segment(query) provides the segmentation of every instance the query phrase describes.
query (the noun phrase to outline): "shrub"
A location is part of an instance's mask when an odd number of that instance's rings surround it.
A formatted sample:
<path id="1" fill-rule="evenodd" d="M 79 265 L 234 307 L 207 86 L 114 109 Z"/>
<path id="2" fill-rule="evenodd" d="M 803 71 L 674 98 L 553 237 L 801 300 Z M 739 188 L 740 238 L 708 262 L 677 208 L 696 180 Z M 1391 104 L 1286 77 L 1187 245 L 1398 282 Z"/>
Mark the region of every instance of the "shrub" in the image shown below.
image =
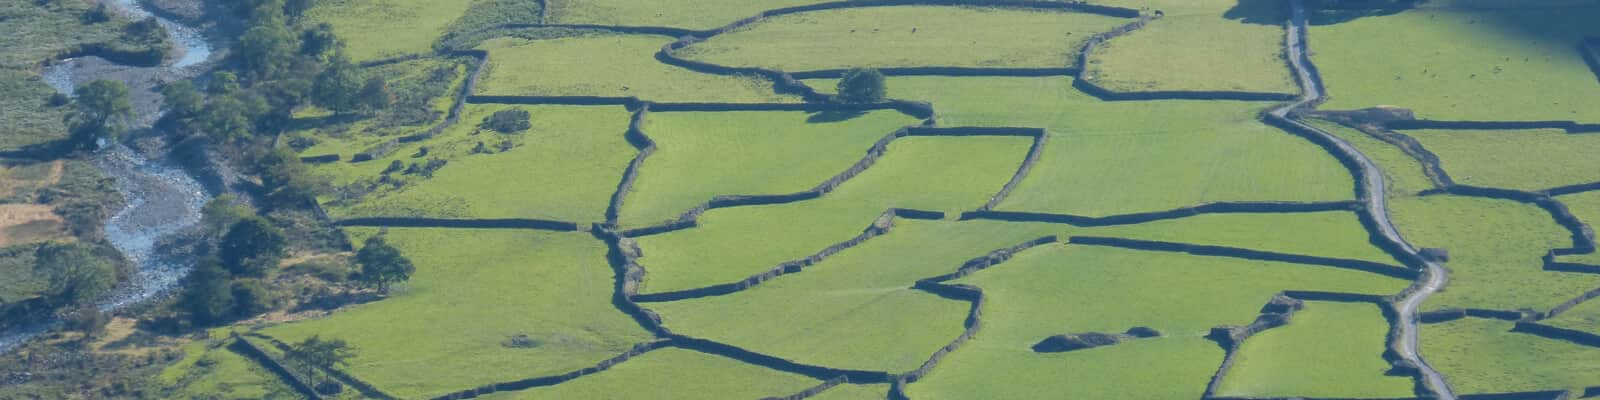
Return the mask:
<path id="1" fill-rule="evenodd" d="M 482 121 L 480 127 L 508 134 L 522 132 L 531 128 L 530 115 L 528 111 L 521 109 L 510 109 L 506 110 L 497 111 Z"/>
<path id="2" fill-rule="evenodd" d="M 249 276 L 263 276 L 276 265 L 283 255 L 286 240 L 281 231 L 263 218 L 252 216 L 240 220 L 231 227 L 219 246 L 219 254 L 223 266 L 235 274 Z"/>
<path id="3" fill-rule="evenodd" d="M 866 68 L 853 68 L 844 75 L 837 85 L 837 97 L 840 102 L 858 104 L 882 102 L 886 97 L 886 85 L 884 75 L 876 69 Z"/>
<path id="4" fill-rule="evenodd" d="M 267 312 L 277 308 L 278 302 L 277 296 L 259 279 L 239 279 L 232 282 L 231 291 L 234 301 L 234 310 L 236 315 L 240 317 L 247 317 Z"/>

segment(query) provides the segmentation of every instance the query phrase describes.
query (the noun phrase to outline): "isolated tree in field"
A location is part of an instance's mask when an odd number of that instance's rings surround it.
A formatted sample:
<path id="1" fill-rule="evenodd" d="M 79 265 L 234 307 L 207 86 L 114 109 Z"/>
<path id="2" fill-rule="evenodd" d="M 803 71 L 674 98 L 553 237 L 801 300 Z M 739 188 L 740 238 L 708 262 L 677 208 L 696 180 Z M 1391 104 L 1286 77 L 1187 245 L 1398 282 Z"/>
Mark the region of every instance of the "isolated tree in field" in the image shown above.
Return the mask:
<path id="1" fill-rule="evenodd" d="M 100 139 L 114 141 L 126 128 L 132 113 L 128 89 L 122 82 L 102 79 L 90 82 L 77 88 L 73 109 L 66 117 L 66 121 L 72 141 L 82 148 L 91 149 L 96 147 Z"/>
<path id="2" fill-rule="evenodd" d="M 502 133 L 515 133 L 525 131 L 531 128 L 530 114 L 527 110 L 518 108 L 497 111 L 484 119 L 480 124 L 480 128 L 487 128 Z"/>
<path id="3" fill-rule="evenodd" d="M 281 231 L 265 219 L 252 216 L 236 222 L 223 237 L 218 250 L 222 265 L 234 274 L 245 276 L 264 276 L 266 272 L 276 267 L 283 256 L 286 241 Z"/>
<path id="4" fill-rule="evenodd" d="M 886 85 L 884 75 L 876 69 L 866 68 L 853 68 L 847 72 L 836 86 L 838 100 L 847 103 L 863 104 L 882 102 L 886 97 Z"/>
<path id="5" fill-rule="evenodd" d="M 356 277 L 358 281 L 370 286 L 378 288 L 381 293 L 387 294 L 391 286 L 395 283 L 403 282 L 409 279 L 415 268 L 412 261 L 400 254 L 399 250 L 387 244 L 382 235 L 369 237 L 365 242 L 363 248 L 356 254 L 356 261 L 360 266 L 361 270 Z"/>
<path id="6" fill-rule="evenodd" d="M 301 369 L 312 385 L 316 386 L 318 371 L 332 368 L 337 365 L 348 365 L 347 360 L 355 356 L 346 341 L 339 339 L 323 340 L 316 334 L 304 340 L 291 346 L 285 356 Z"/>
<path id="7" fill-rule="evenodd" d="M 223 321 L 234 312 L 234 296 L 231 290 L 231 275 L 222 267 L 220 259 L 213 257 L 207 257 L 200 260 L 185 281 L 182 295 L 179 304 L 195 322 L 203 324 Z"/>
<path id="8" fill-rule="evenodd" d="M 80 243 L 51 243 L 40 247 L 35 254 L 35 274 L 48 278 L 47 294 L 59 305 L 85 305 L 107 293 L 115 286 L 117 279 L 117 268 L 106 258 L 96 255 L 92 246 Z"/>

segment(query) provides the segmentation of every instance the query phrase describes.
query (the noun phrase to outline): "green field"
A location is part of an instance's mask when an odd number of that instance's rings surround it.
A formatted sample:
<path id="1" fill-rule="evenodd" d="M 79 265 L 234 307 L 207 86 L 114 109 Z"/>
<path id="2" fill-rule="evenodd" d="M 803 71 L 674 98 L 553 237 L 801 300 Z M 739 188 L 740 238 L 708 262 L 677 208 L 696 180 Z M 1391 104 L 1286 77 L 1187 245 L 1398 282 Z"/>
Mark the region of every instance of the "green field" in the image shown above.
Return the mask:
<path id="1" fill-rule="evenodd" d="M 797 98 L 775 94 L 771 82 L 760 78 L 707 75 L 660 63 L 651 55 L 674 39 L 665 36 L 627 35 L 591 33 L 577 36 L 538 40 L 507 38 L 492 39 L 478 46 L 491 54 L 488 69 L 477 88 L 478 95 L 637 97 L 641 99 L 660 102 L 728 102 L 749 103 L 796 102 Z"/>
<path id="2" fill-rule="evenodd" d="M 393 216 L 473 218 L 536 218 L 590 222 L 603 220 L 608 201 L 636 150 L 623 138 L 631 115 L 620 106 L 519 106 L 477 105 L 466 108 L 460 123 L 431 140 L 400 146 L 387 157 L 360 163 L 332 163 L 316 167 L 317 171 L 333 178 L 337 185 L 371 185 L 392 162 L 425 163 L 431 158 L 449 161 L 431 177 L 393 173 L 393 177 L 408 182 L 400 188 L 378 184 L 378 189 L 359 198 L 331 202 L 330 212 L 337 217 Z M 532 128 L 522 133 L 504 134 L 476 126 L 495 111 L 517 108 L 529 111 Z M 471 154 L 479 142 L 492 149 L 507 139 L 515 145 L 510 150 L 491 154 Z M 428 147 L 428 156 L 414 157 L 420 147 Z"/>
<path id="3" fill-rule="evenodd" d="M 1389 197 L 1409 196 L 1433 187 L 1432 182 L 1424 171 L 1421 163 L 1397 147 L 1358 130 L 1320 119 L 1309 119 L 1308 124 L 1338 137 L 1350 143 L 1377 165 L 1383 172 Z"/>
<path id="4" fill-rule="evenodd" d="M 1557 197 L 1556 199 L 1566 205 L 1569 209 L 1581 222 L 1588 224 L 1591 228 L 1600 227 L 1600 190 Z M 1600 265 L 1600 250 L 1592 254 L 1557 257 L 1561 261 L 1583 263 L 1593 265 Z"/>
<path id="5" fill-rule="evenodd" d="M 295 342 L 312 335 L 348 341 L 358 355 L 345 370 L 399 397 L 429 397 L 497 382 L 560 374 L 592 365 L 650 339 L 650 335 L 610 303 L 613 273 L 606 261 L 604 244 L 583 233 L 552 234 L 515 231 L 443 229 L 389 229 L 388 240 L 416 262 L 417 271 L 410 283 L 388 299 L 352 308 L 327 318 L 272 327 L 263 332 L 285 342 Z M 527 335 L 536 345 L 525 349 L 503 345 L 517 335 Z"/>
<path id="6" fill-rule="evenodd" d="M 647 225 L 674 219 L 680 214 L 719 195 L 784 194 L 808 190 L 848 168 L 863 157 L 876 140 L 902 127 L 917 124 L 918 120 L 887 109 L 859 115 L 791 112 L 679 112 L 649 114 L 643 129 L 657 144 L 657 151 L 647 159 L 618 217 L 623 226 Z"/>
<path id="7" fill-rule="evenodd" d="M 1596 384 L 1595 378 L 1600 372 L 1600 365 L 1592 362 L 1600 357 L 1600 349 L 1510 331 L 1514 323 L 1504 321 L 1469 318 L 1448 323 L 1422 325 L 1422 351 L 1434 367 L 1451 378 L 1451 383 L 1457 394 L 1500 393 L 1522 391 L 1561 389 L 1579 389 Z"/>
<path id="8" fill-rule="evenodd" d="M 1069 11 L 927 6 L 897 6 L 837 9 L 784 15 L 766 19 L 680 50 L 677 55 L 694 60 L 729 66 L 756 66 L 788 71 L 798 71 L 845 68 L 856 66 L 878 67 L 938 66 L 987 67 L 1069 67 L 1087 39 L 1094 34 L 1110 30 L 1130 20 Z"/>
<path id="9" fill-rule="evenodd" d="M 1023 126 L 1047 128 L 1052 138 L 1037 166 L 1001 206 L 1001 210 L 1064 213 L 1094 216 L 1166 210 L 1220 201 L 1334 201 L 1354 198 L 1351 175 L 1333 158 L 1311 142 L 1258 122 L 1255 115 L 1268 105 L 1259 102 L 1193 101 L 1101 102 L 1071 87 L 1069 78 L 973 78 L 897 77 L 888 80 L 890 96 L 933 102 L 942 126 Z"/>
<path id="10" fill-rule="evenodd" d="M 1543 130 L 1499 130 L 1493 131 L 1471 130 L 1417 130 L 1404 132 L 1420 141 L 1425 147 L 1439 156 L 1445 170 L 1460 184 L 1534 191 L 1555 187 L 1596 181 L 1593 171 L 1600 170 L 1600 160 L 1592 156 L 1600 147 L 1600 136 L 1569 134 L 1561 130 L 1547 129 Z M 1515 148 L 1516 152 L 1507 152 L 1507 148 Z"/>
<path id="11" fill-rule="evenodd" d="M 557 386 L 496 394 L 483 398 L 493 400 L 530 399 L 605 398 L 625 399 L 644 398 L 671 400 L 684 400 L 718 398 L 746 398 L 750 399 L 786 395 L 806 389 L 821 382 L 803 376 L 784 373 L 729 359 L 688 350 L 669 348 L 652 351 L 608 370 Z"/>
<path id="12" fill-rule="evenodd" d="M 716 28 L 746 18 L 754 16 L 765 10 L 826 2 L 826 0 L 663 0 L 644 2 L 629 0 L 590 0 L 586 1 L 550 1 L 550 24 L 584 24 L 638 26 L 663 26 L 702 30 Z"/>
<path id="13" fill-rule="evenodd" d="M 1509 201 L 1455 196 L 1429 196 L 1399 199 L 1389 204 L 1396 227 L 1414 244 L 1420 247 L 1436 247 L 1448 250 L 1452 259 L 1444 265 L 1450 270 L 1450 282 L 1447 289 L 1428 299 L 1425 309 L 1465 307 L 1512 310 L 1526 308 L 1545 310 L 1600 285 L 1600 275 L 1543 271 L 1542 258 L 1550 249 L 1570 247 L 1570 234 L 1555 223 L 1548 213 L 1534 206 Z"/>
<path id="14" fill-rule="evenodd" d="M 184 357 L 179 363 L 164 370 L 158 378 L 170 398 L 184 398 L 247 399 L 294 399 L 302 397 L 279 378 L 256 362 L 231 349 L 232 340 L 224 340 L 216 344 L 205 341 L 195 341 L 183 347 Z"/>
<path id="15" fill-rule="evenodd" d="M 909 137 L 896 140 L 875 165 L 821 199 L 789 204 L 755 206 L 713 210 L 701 216 L 699 228 L 640 238 L 638 243 L 645 255 L 638 261 L 649 271 L 640 292 L 672 291 L 737 281 L 750 275 L 765 271 L 785 261 L 803 258 L 835 243 L 851 238 L 873 223 L 875 217 L 892 207 L 956 212 L 978 208 L 1008 180 L 1024 156 L 1031 140 L 1019 137 Z M 943 187 L 949 190 L 926 191 L 931 187 Z"/>
<path id="16" fill-rule="evenodd" d="M 1540 322 L 1547 325 L 1595 333 L 1600 333 L 1600 303 L 1590 299 L 1552 318 Z"/>
<path id="17" fill-rule="evenodd" d="M 1581 36 L 1600 34 L 1600 26 L 1592 23 L 1600 14 L 1600 7 L 1569 2 L 1567 7 L 1522 7 L 1501 5 L 1454 7 L 1450 4 L 1314 27 L 1309 34 L 1315 50 L 1313 57 L 1321 70 L 1331 96 L 1324 109 L 1356 109 L 1386 104 L 1413 109 L 1419 118 L 1442 120 L 1553 120 L 1600 121 L 1600 109 L 1591 106 L 1600 100 L 1600 82 L 1575 50 Z"/>
<path id="18" fill-rule="evenodd" d="M 1094 82 L 1115 91 L 1185 90 L 1214 90 L 1289 93 L 1297 93 L 1298 89 L 1282 56 L 1284 33 L 1282 27 L 1287 8 L 1278 2 L 1195 1 L 1194 9 L 1166 13 L 1143 28 L 1107 42 L 1090 56 L 1086 76 Z"/>
<path id="19" fill-rule="evenodd" d="M 889 390 L 889 385 L 885 384 L 866 385 L 844 384 L 832 388 L 816 396 L 811 397 L 810 399 L 823 400 L 880 400 L 886 398 L 886 394 Z"/>
<path id="20" fill-rule="evenodd" d="M 1353 212 L 1329 212 L 1273 214 L 1208 214 L 1140 224 L 1099 228 L 1081 232 L 1086 235 L 1108 236 L 1209 245 L 1237 247 L 1268 251 L 1370 261 L 1400 266 L 1398 261 L 1369 242 L 1368 235 Z"/>
<path id="21" fill-rule="evenodd" d="M 1295 313 L 1289 325 L 1265 331 L 1247 339 L 1239 350 L 1234 363 L 1218 391 L 1219 395 L 1257 398 L 1299 396 L 1318 398 L 1404 398 L 1412 395 L 1413 382 L 1409 378 L 1383 375 L 1391 366 L 1380 357 L 1387 347 L 1386 338 L 1390 327 L 1377 305 L 1366 303 L 1307 302 L 1304 309 Z"/>

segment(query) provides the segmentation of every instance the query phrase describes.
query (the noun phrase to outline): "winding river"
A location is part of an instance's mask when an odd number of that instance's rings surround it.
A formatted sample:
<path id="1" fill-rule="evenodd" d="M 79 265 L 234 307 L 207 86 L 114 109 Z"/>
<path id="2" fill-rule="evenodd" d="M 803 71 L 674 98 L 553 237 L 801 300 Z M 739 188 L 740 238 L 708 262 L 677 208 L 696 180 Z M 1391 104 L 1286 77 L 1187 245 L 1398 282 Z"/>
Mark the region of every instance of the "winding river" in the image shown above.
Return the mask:
<path id="1" fill-rule="evenodd" d="M 105 238 L 136 266 L 134 277 L 100 302 L 101 310 L 112 311 L 150 299 L 168 292 L 178 284 L 192 266 L 192 260 L 163 256 L 157 247 L 165 240 L 187 230 L 199 222 L 201 208 L 212 196 L 184 169 L 167 157 L 152 158 L 119 144 L 114 144 L 101 150 L 92 160 L 105 176 L 115 179 L 117 190 L 126 201 L 122 208 L 112 215 L 105 224 Z M 135 19 L 154 17 L 170 34 L 179 56 L 167 64 L 150 68 L 175 79 L 191 77 L 201 72 L 198 66 L 212 57 L 212 45 L 200 31 L 151 13 L 135 0 L 117 0 L 113 3 L 119 12 Z M 82 60 L 68 59 L 51 66 L 43 72 L 47 82 L 61 92 L 70 94 L 79 82 L 102 78 L 74 70 Z M 0 352 L 7 352 L 58 325 L 59 321 L 43 321 L 0 333 Z M 135 116 L 138 121 L 154 121 L 154 115 Z"/>

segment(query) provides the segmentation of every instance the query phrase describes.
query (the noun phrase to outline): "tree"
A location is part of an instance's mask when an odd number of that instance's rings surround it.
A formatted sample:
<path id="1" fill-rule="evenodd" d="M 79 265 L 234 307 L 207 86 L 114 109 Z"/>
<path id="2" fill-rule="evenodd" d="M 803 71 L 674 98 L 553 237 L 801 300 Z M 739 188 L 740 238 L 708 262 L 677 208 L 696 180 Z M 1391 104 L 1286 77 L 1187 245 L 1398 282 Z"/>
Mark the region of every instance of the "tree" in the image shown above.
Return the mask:
<path id="1" fill-rule="evenodd" d="M 335 34 L 331 25 L 325 22 L 302 31 L 300 53 L 302 54 L 320 59 L 325 56 L 333 55 L 333 57 L 337 57 L 344 44 Z"/>
<path id="2" fill-rule="evenodd" d="M 276 267 L 283 256 L 286 240 L 281 231 L 263 218 L 252 216 L 237 221 L 224 236 L 219 246 L 218 253 L 222 265 L 235 275 L 248 276 L 264 276 L 266 272 Z"/>
<path id="3" fill-rule="evenodd" d="M 287 0 L 284 5 L 284 14 L 292 21 L 299 21 L 301 17 L 303 17 L 305 11 L 308 10 L 314 6 L 314 0 Z"/>
<path id="4" fill-rule="evenodd" d="M 409 259 L 400 254 L 399 250 L 387 244 L 382 235 L 369 237 L 355 257 L 361 269 L 356 278 L 360 282 L 378 288 L 380 292 L 387 294 L 392 284 L 406 281 L 416 269 Z"/>
<path id="5" fill-rule="evenodd" d="M 886 97 L 886 85 L 884 75 L 876 69 L 866 68 L 853 68 L 846 73 L 837 85 L 838 99 L 843 102 L 860 104 L 882 102 Z"/>
<path id="6" fill-rule="evenodd" d="M 193 83 L 187 80 L 180 80 L 164 85 L 161 90 L 163 98 L 163 109 L 168 117 L 181 121 L 191 119 L 198 115 L 204 105 L 204 99 L 196 88 Z"/>
<path id="7" fill-rule="evenodd" d="M 56 303 L 64 305 L 86 305 L 110 291 L 118 280 L 116 267 L 109 260 L 96 254 L 92 246 L 81 243 L 51 243 L 40 247 L 35 253 L 35 275 L 47 277 L 48 283 L 47 293 Z"/>
<path id="8" fill-rule="evenodd" d="M 356 107 L 356 99 L 362 88 L 362 82 L 359 70 L 341 55 L 336 55 L 329 62 L 326 68 L 317 76 L 313 85 L 310 102 L 320 107 L 337 112 L 353 111 Z"/>
<path id="9" fill-rule="evenodd" d="M 195 268 L 186 279 L 181 299 L 179 304 L 190 316 L 193 321 L 202 324 L 206 324 L 223 321 L 233 314 L 235 297 L 231 291 L 230 282 L 231 277 L 223 267 L 221 261 L 215 257 L 206 257 L 198 262 Z"/>
<path id="10" fill-rule="evenodd" d="M 277 296 L 269 290 L 265 284 L 260 279 L 250 278 L 234 280 L 231 285 L 231 291 L 234 298 L 234 310 L 236 316 L 243 318 L 265 313 L 276 308 L 278 301 Z"/>
<path id="11" fill-rule="evenodd" d="M 63 321 L 68 329 L 83 333 L 85 339 L 89 339 L 97 337 L 105 333 L 106 327 L 110 321 L 110 317 L 93 306 L 82 306 L 66 316 Z"/>
<path id="12" fill-rule="evenodd" d="M 390 90 L 386 81 L 379 77 L 370 77 L 357 94 L 355 101 L 357 107 L 362 110 L 369 112 L 386 109 L 395 102 L 395 96 Z"/>
<path id="13" fill-rule="evenodd" d="M 282 24 L 268 23 L 259 23 L 246 30 L 235 47 L 238 59 L 243 70 L 249 72 L 247 76 L 251 76 L 258 80 L 265 80 L 276 76 L 291 59 L 294 53 L 293 38 L 289 32 Z"/>
<path id="14" fill-rule="evenodd" d="M 247 207 L 241 204 L 237 198 L 231 194 L 224 194 L 213 199 L 203 206 L 201 213 L 201 222 L 208 237 L 220 238 L 226 230 L 242 219 L 252 216 L 253 212 Z"/>
<path id="15" fill-rule="evenodd" d="M 524 109 L 517 108 L 497 111 L 485 118 L 479 126 L 483 128 L 491 129 L 501 133 L 513 133 L 525 131 L 531 128 L 530 113 Z"/>
<path id="16" fill-rule="evenodd" d="M 97 147 L 100 140 L 114 141 L 125 130 L 132 115 L 132 110 L 127 87 L 122 82 L 102 79 L 90 82 L 77 88 L 75 92 L 77 96 L 72 112 L 67 115 L 66 120 L 72 141 L 82 148 L 91 149 Z"/>
<path id="17" fill-rule="evenodd" d="M 332 368 L 336 365 L 348 365 L 347 360 L 354 357 L 353 352 L 345 341 L 340 339 L 322 340 L 319 335 L 314 335 L 304 340 L 291 346 L 285 357 L 300 367 L 312 385 L 316 386 L 316 376 L 318 371 Z"/>
<path id="18" fill-rule="evenodd" d="M 270 206 L 276 208 L 291 208 L 303 206 L 321 192 L 325 184 L 309 173 L 309 169 L 292 150 L 285 148 L 276 148 L 257 159 L 258 171 L 267 192 L 267 200 Z"/>
<path id="19" fill-rule="evenodd" d="M 246 105 L 233 97 L 229 96 L 212 100 L 201 112 L 199 118 L 199 128 L 219 142 L 236 141 L 250 136 L 252 121 L 246 113 Z"/>
<path id="20" fill-rule="evenodd" d="M 239 90 L 240 86 L 237 75 L 228 71 L 221 71 L 213 74 L 207 87 L 207 92 L 214 95 L 227 95 Z"/>

